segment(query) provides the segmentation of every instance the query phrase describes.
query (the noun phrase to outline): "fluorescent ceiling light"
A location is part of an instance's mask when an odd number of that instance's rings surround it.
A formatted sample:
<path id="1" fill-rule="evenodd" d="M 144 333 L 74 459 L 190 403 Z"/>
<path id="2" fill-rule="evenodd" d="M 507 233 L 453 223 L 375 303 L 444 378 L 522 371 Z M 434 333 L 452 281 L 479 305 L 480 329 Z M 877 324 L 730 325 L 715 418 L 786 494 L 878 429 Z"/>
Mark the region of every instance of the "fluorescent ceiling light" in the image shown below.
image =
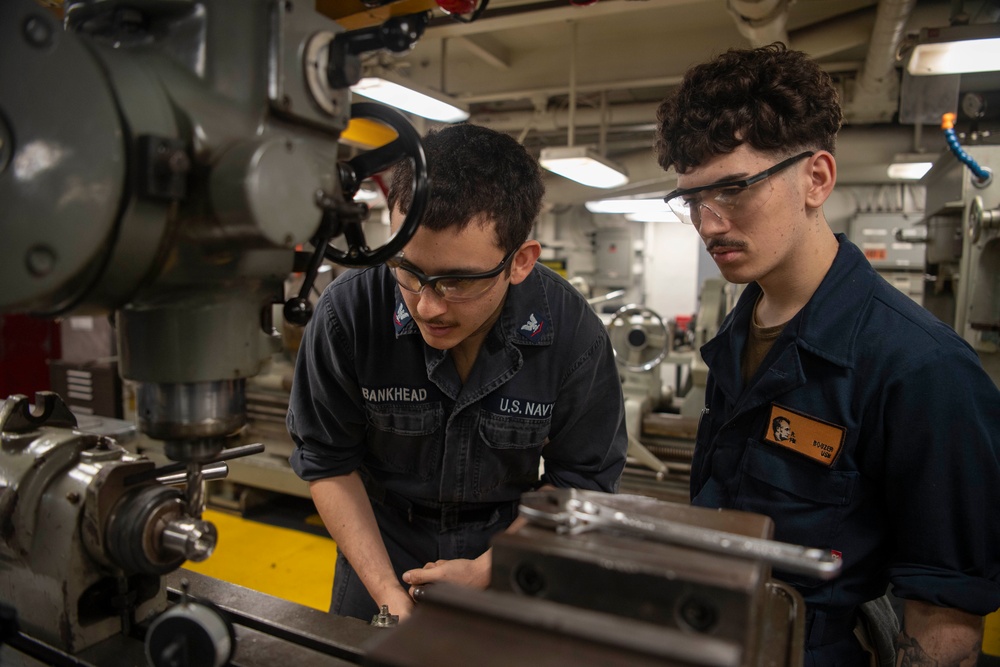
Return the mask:
<path id="1" fill-rule="evenodd" d="M 933 166 L 933 162 L 897 162 L 890 164 L 887 170 L 888 175 L 890 178 L 906 180 L 920 180 Z"/>
<path id="2" fill-rule="evenodd" d="M 354 197 L 354 201 L 365 202 L 372 202 L 380 200 L 380 193 L 374 189 L 370 189 L 363 186 L 357 191 Z"/>
<path id="3" fill-rule="evenodd" d="M 658 213 L 670 210 L 661 198 L 635 199 L 619 198 L 617 199 L 607 199 L 588 201 L 585 205 L 588 211 L 594 213 L 617 214 L 642 213 Z"/>
<path id="4" fill-rule="evenodd" d="M 649 222 L 682 223 L 681 218 L 671 210 L 667 209 L 668 210 L 639 212 L 625 214 L 626 219 L 630 221 L 643 222 Z"/>
<path id="5" fill-rule="evenodd" d="M 601 188 L 613 188 L 628 184 L 628 178 L 621 167 L 604 158 L 588 147 L 579 146 L 543 148 L 539 161 L 541 166 L 564 177 L 590 187 Z"/>
<path id="6" fill-rule="evenodd" d="M 458 102 L 439 92 L 418 85 L 412 82 L 407 82 L 403 85 L 383 77 L 363 77 L 357 84 L 351 87 L 352 92 L 365 97 L 432 120 L 449 123 L 467 120 L 469 116 L 467 109 L 461 108 Z"/>
<path id="7" fill-rule="evenodd" d="M 958 26 L 946 28 L 926 29 L 921 32 L 920 41 L 911 54 L 906 70 L 913 76 L 952 74 L 994 71 L 1000 70 L 1000 32 L 995 24 L 975 24 L 966 26 Z"/>

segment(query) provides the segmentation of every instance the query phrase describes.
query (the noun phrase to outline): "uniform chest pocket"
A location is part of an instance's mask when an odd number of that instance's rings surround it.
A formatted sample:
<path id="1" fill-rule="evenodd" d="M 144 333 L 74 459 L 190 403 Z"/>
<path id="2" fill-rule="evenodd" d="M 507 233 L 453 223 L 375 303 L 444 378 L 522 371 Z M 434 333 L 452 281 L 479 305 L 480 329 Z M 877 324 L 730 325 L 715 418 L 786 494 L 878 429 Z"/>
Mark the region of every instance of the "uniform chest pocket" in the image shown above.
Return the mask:
<path id="1" fill-rule="evenodd" d="M 838 530 L 846 510 L 854 497 L 860 474 L 855 471 L 830 470 L 803 457 L 799 458 L 779 452 L 772 446 L 750 439 L 743 459 L 742 472 L 736 505 L 737 509 L 765 514 L 776 522 L 775 540 L 810 547 L 839 550 L 845 547 L 836 543 Z M 780 578 L 800 586 L 810 587 L 820 584 L 819 580 L 781 573 Z"/>
<path id="2" fill-rule="evenodd" d="M 365 464 L 391 472 L 415 475 L 424 480 L 431 478 L 439 467 L 441 433 L 444 410 L 440 403 L 403 404 L 395 403 L 381 404 L 366 404 L 366 413 L 369 424 L 368 448 Z"/>
<path id="3" fill-rule="evenodd" d="M 526 490 L 537 481 L 542 447 L 548 436 L 551 426 L 551 418 L 532 419 L 496 414 L 483 410 L 480 414 L 479 432 L 484 446 L 475 447 L 474 484 L 476 494 L 487 501 L 489 493 L 504 489 L 517 489 L 518 494 Z"/>

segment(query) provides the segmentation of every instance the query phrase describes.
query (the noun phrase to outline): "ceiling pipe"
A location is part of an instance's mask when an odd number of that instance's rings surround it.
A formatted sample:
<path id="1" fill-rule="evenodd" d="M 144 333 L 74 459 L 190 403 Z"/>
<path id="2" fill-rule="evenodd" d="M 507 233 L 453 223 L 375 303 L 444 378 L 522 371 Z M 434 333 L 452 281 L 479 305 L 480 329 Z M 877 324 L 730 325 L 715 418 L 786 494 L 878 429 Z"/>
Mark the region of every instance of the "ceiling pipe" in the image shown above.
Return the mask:
<path id="1" fill-rule="evenodd" d="M 536 132 L 549 133 L 566 131 L 570 128 L 590 127 L 599 128 L 602 123 L 602 112 L 601 108 L 585 107 L 576 107 L 571 119 L 568 109 L 556 108 L 539 111 L 488 112 L 475 114 L 472 121 L 504 132 L 520 132 L 528 123 Z M 607 127 L 614 127 L 624 125 L 651 125 L 655 122 L 657 103 L 610 104 L 603 112 L 603 118 Z"/>
<path id="2" fill-rule="evenodd" d="M 787 30 L 788 7 L 796 0 L 727 0 L 727 8 L 736 21 L 736 26 L 740 33 L 749 40 L 752 47 L 759 47 L 779 41 L 787 45 L 789 41 Z"/>
<path id="3" fill-rule="evenodd" d="M 896 68 L 896 55 L 904 35 L 907 22 L 915 4 L 915 0 L 880 0 L 865 62 L 856 81 L 853 93 L 845 106 L 845 119 L 849 122 L 860 123 L 889 122 L 898 110 L 899 78 Z"/>

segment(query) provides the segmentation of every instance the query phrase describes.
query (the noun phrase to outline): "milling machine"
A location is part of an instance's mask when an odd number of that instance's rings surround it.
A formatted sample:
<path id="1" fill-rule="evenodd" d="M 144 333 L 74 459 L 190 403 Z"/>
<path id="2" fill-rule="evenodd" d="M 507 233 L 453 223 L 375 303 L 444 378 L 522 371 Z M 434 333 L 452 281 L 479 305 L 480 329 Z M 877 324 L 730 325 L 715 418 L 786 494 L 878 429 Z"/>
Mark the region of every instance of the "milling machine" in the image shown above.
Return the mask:
<path id="1" fill-rule="evenodd" d="M 393 18 L 378 26 L 347 31 L 305 3 L 291 0 L 66 0 L 60 13 L 30 0 L 11 0 L 0 5 L 0 222 L 3 233 L 0 310 L 53 318 L 67 313 L 114 313 L 122 377 L 136 383 L 138 428 L 162 442 L 171 465 L 161 468 L 124 450 L 110 438 L 83 431 L 58 396 L 40 393 L 35 406 L 18 394 L 0 404 L 0 601 L 13 608 L 20 631 L 9 638 L 3 663 L 14 662 L 10 649 L 46 662 L 88 652 L 164 616 L 168 597 L 163 578 L 187 560 L 206 559 L 215 546 L 215 528 L 202 519 L 204 480 L 224 471 L 224 460 L 259 451 L 260 447 L 227 448 L 230 436 L 246 422 L 245 383 L 277 349 L 273 310 L 283 305 L 284 320 L 304 325 L 310 314 L 309 292 L 324 258 L 350 267 L 381 263 L 398 252 L 415 231 L 427 197 L 426 166 L 419 137 L 402 114 L 375 104 L 351 104 L 350 87 L 360 76 L 360 55 L 369 50 L 406 48 L 421 35 L 427 12 Z M 171 665 L 182 654 L 199 664 L 223 664 L 232 651 L 204 649 L 195 639 L 206 632 L 212 647 L 226 642 L 206 606 L 186 600 L 146 631 L 150 662 Z M 403 159 L 414 163 L 413 205 L 397 234 L 379 248 L 368 248 L 363 227 L 368 207 L 352 200 L 362 182 Z M 390 141 L 342 161 L 339 141 L 352 118 L 388 126 Z M 285 303 L 284 282 L 294 270 L 305 274 L 299 294 Z"/>

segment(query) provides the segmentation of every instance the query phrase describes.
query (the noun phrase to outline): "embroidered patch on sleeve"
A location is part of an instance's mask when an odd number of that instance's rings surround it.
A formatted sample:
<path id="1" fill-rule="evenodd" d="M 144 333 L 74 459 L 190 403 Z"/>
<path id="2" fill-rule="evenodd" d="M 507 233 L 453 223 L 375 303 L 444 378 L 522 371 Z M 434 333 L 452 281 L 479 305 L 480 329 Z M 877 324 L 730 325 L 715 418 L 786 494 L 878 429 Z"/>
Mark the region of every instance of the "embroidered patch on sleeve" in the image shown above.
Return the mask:
<path id="1" fill-rule="evenodd" d="M 790 449 L 806 456 L 829 467 L 837 457 L 842 447 L 846 430 L 842 427 L 825 422 L 774 404 L 772 404 L 771 411 L 764 438 L 768 442 Z"/>

